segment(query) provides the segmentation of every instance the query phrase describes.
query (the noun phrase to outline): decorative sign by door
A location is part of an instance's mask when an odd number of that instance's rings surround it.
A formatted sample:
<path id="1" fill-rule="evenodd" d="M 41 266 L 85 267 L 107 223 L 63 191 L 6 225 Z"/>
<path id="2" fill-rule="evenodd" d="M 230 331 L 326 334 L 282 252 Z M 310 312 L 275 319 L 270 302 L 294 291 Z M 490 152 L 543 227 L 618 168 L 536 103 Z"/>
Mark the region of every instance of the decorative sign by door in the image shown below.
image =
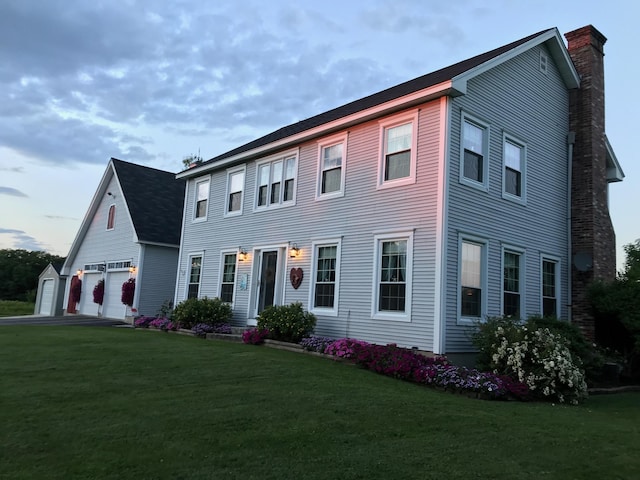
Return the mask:
<path id="1" fill-rule="evenodd" d="M 300 268 L 292 268 L 290 272 L 290 280 L 292 285 L 294 289 L 298 289 L 302 282 L 303 278 L 303 270 Z"/>

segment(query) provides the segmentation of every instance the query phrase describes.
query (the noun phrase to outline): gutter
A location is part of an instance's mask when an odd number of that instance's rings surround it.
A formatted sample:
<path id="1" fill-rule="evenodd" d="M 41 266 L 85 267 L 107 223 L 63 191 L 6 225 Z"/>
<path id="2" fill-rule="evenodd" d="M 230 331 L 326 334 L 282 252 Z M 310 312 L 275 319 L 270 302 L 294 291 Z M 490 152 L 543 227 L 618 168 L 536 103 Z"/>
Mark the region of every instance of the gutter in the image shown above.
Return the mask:
<path id="1" fill-rule="evenodd" d="M 567 296 L 568 320 L 570 324 L 572 320 L 572 170 L 573 150 L 575 142 L 575 132 L 569 132 L 567 136 L 568 151 L 567 156 L 568 163 L 567 168 L 567 227 L 568 249 L 567 273 L 568 277 L 567 288 Z"/>

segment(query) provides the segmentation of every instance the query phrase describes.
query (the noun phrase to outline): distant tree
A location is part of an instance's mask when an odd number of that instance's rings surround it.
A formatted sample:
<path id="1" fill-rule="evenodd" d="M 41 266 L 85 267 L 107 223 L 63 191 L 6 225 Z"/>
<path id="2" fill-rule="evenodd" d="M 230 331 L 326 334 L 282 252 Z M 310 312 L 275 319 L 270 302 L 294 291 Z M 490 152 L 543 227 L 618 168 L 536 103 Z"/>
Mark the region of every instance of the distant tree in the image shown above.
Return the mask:
<path id="1" fill-rule="evenodd" d="M 635 282 L 640 281 L 640 238 L 633 243 L 628 244 L 623 247 L 626 254 L 626 259 L 624 268 L 620 275 L 621 279 Z"/>
<path id="2" fill-rule="evenodd" d="M 35 299 L 35 294 L 38 284 L 38 278 L 40 274 L 49 263 L 60 264 L 66 259 L 43 251 L 29 251 L 21 249 L 0 249 L 0 300 L 9 300 L 32 301 Z"/>
<path id="3" fill-rule="evenodd" d="M 201 164 L 203 162 L 203 158 L 199 155 L 201 154 L 199 152 L 196 156 L 192 154 L 183 158 L 182 162 L 185 169 L 191 168 L 193 166 Z"/>

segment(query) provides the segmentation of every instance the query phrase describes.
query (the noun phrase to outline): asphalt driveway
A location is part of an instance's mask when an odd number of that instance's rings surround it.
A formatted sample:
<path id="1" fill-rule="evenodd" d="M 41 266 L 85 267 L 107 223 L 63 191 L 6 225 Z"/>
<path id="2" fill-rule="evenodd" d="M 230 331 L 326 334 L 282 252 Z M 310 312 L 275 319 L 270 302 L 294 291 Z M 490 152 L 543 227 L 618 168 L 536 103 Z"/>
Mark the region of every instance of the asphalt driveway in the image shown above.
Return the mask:
<path id="1" fill-rule="evenodd" d="M 4 317 L 0 317 L 0 326 L 16 325 L 53 326 L 102 326 L 106 327 L 111 326 L 131 326 L 128 324 L 119 320 L 83 315 L 47 316 L 28 315 L 26 316 Z"/>

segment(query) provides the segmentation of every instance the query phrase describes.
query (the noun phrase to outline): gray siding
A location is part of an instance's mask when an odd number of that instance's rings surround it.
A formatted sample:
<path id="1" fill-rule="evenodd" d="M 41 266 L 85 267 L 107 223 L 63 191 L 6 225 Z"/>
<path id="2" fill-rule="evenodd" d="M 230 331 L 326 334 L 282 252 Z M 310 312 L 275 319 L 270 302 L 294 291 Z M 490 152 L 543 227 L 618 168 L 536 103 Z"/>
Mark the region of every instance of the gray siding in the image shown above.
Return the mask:
<path id="1" fill-rule="evenodd" d="M 250 308 L 256 272 L 252 249 L 270 245 L 282 246 L 294 241 L 301 249 L 301 256 L 295 259 L 285 258 L 286 266 L 280 274 L 284 281 L 283 297 L 278 303 L 301 302 L 308 308 L 312 269 L 311 260 L 313 240 L 341 238 L 342 254 L 338 313 L 336 317 L 319 315 L 316 333 L 338 337 L 348 336 L 378 343 L 394 343 L 432 350 L 433 337 L 435 249 L 436 201 L 438 180 L 440 103 L 436 101 L 419 107 L 416 184 L 377 190 L 377 173 L 380 151 L 380 125 L 375 120 L 353 127 L 348 131 L 345 186 L 345 196 L 319 201 L 315 199 L 318 161 L 318 144 L 314 141 L 300 144 L 295 205 L 267 211 L 254 212 L 256 176 L 256 162 L 247 163 L 242 215 L 224 218 L 227 171 L 214 172 L 211 176 L 210 202 L 207 222 L 192 223 L 195 179 L 188 182 L 182 243 L 176 297 L 178 302 L 185 298 L 189 253 L 204 252 L 200 296 L 217 296 L 219 292 L 220 251 L 230 249 L 235 251 L 241 244 L 250 254 L 247 261 L 238 263 L 238 280 L 243 274 L 248 276 L 248 290 L 240 290 L 237 280 L 234 308 L 234 323 L 244 326 L 253 316 Z M 373 319 L 371 315 L 374 265 L 374 235 L 391 231 L 413 231 L 413 300 L 411 322 Z M 301 267 L 305 276 L 299 289 L 295 290 L 289 281 L 289 269 Z"/>
<path id="2" fill-rule="evenodd" d="M 501 248 L 504 243 L 525 249 L 525 306 L 524 317 L 540 313 L 540 257 L 542 253 L 559 257 L 561 261 L 561 304 L 567 305 L 567 173 L 568 93 L 550 56 L 547 76 L 539 71 L 539 57 L 540 45 L 469 81 L 467 94 L 451 100 L 448 187 L 449 193 L 448 212 L 446 306 L 446 352 L 462 352 L 471 350 L 466 327 L 458 325 L 458 239 L 461 232 L 488 238 L 488 314 L 492 316 L 501 314 Z M 489 180 L 489 192 L 482 191 L 459 183 L 461 111 L 474 115 L 490 125 Z M 502 151 L 503 131 L 525 142 L 527 147 L 526 182 L 526 206 L 502 198 Z M 567 310 L 563 305 L 562 316 L 566 318 Z"/>
<path id="3" fill-rule="evenodd" d="M 142 245 L 140 268 L 138 272 L 137 286 L 140 290 L 138 301 L 138 314 L 148 316 L 156 315 L 164 303 L 173 300 L 178 259 L 178 249 L 173 247 L 166 247 L 150 245 Z"/>
<path id="4" fill-rule="evenodd" d="M 133 264 L 139 265 L 139 245 L 134 242 L 135 236 L 133 227 L 126 208 L 122 194 L 114 177 L 113 176 L 106 190 L 115 193 L 115 199 L 111 196 L 106 196 L 100 200 L 97 210 L 85 235 L 75 257 L 70 265 L 70 275 L 75 275 L 77 270 L 83 270 L 86 264 L 125 260 L 132 260 Z M 109 208 L 111 204 L 116 204 L 116 213 L 114 229 L 108 231 L 106 227 Z M 69 281 L 66 288 L 65 301 L 65 309 L 68 299 L 68 292 L 71 282 Z M 83 284 L 82 296 L 92 295 L 92 291 L 85 291 Z"/>

